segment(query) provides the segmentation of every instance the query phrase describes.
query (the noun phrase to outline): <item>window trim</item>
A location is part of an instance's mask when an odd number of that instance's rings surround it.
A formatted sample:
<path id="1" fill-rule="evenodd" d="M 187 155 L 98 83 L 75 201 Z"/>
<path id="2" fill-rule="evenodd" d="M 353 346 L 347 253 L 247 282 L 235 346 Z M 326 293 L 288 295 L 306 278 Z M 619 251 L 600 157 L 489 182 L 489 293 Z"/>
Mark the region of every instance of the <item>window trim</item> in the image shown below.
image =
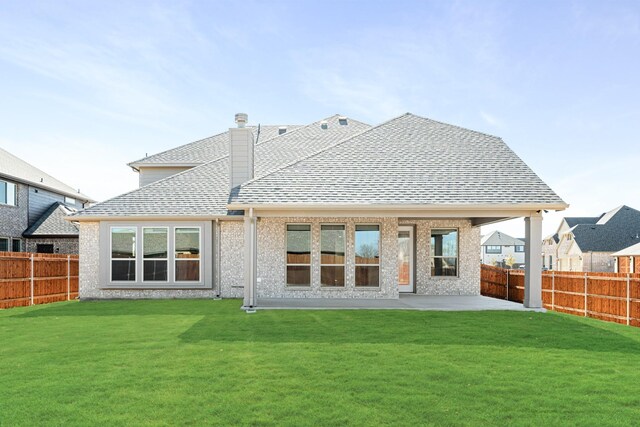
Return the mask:
<path id="1" fill-rule="evenodd" d="M 500 245 L 486 245 L 485 248 L 485 253 L 488 254 L 502 254 L 502 246 Z M 489 248 L 496 248 L 496 247 L 500 248 L 499 251 L 489 250 Z"/>
<path id="2" fill-rule="evenodd" d="M 109 283 L 120 284 L 133 284 L 138 283 L 138 245 L 139 241 L 138 234 L 138 226 L 124 225 L 120 226 L 109 226 L 109 264 L 108 268 L 109 276 Z M 134 240 L 135 244 L 134 257 L 132 258 L 113 258 L 113 244 L 112 240 L 113 236 L 113 228 L 129 228 L 134 230 L 135 235 Z M 122 261 L 123 260 L 133 260 L 134 264 L 135 279 L 126 281 L 120 280 L 113 280 L 113 261 L 116 260 Z"/>
<path id="3" fill-rule="evenodd" d="M 429 247 L 429 271 L 431 278 L 446 279 L 458 279 L 460 276 L 460 231 L 459 227 L 436 227 L 429 229 L 429 246 L 431 245 L 432 234 L 434 230 L 455 230 L 457 234 L 456 235 L 456 275 L 448 276 L 433 275 L 431 271 L 431 260 L 435 258 L 453 258 L 449 256 L 441 256 L 431 255 L 431 247 Z"/>
<path id="4" fill-rule="evenodd" d="M 329 222 L 330 223 L 320 223 L 320 233 L 319 238 L 320 242 L 319 249 L 319 261 L 320 283 L 321 288 L 326 289 L 347 289 L 347 249 L 348 245 L 347 238 L 347 224 L 342 222 L 337 222 L 333 223 Z M 344 254 L 343 258 L 344 260 L 342 264 L 322 264 L 322 225 L 333 226 L 342 226 L 344 233 Z M 340 286 L 324 285 L 322 282 L 322 266 L 331 267 L 343 267 L 343 281 L 344 285 Z"/>
<path id="5" fill-rule="evenodd" d="M 382 243 L 382 227 L 380 223 L 355 223 L 354 226 L 354 238 L 353 236 L 354 250 L 353 258 L 354 262 L 354 289 L 380 289 L 381 285 L 381 265 Z M 360 264 L 356 263 L 356 234 L 358 226 L 374 226 L 374 225 L 378 227 L 378 232 L 379 236 L 378 241 L 378 260 L 377 264 Z M 358 266 L 378 266 L 378 285 L 366 285 L 358 286 L 355 281 L 356 270 Z"/>
<path id="6" fill-rule="evenodd" d="M 141 283 L 169 283 L 170 271 L 169 261 L 170 255 L 170 227 L 166 226 L 140 226 L 141 232 L 141 239 L 142 250 L 141 252 L 142 262 Z M 144 250 L 144 229 L 152 229 L 154 228 L 158 229 L 162 228 L 167 230 L 166 240 L 167 258 L 151 258 L 145 259 Z M 160 261 L 167 261 L 167 279 L 163 281 L 161 280 L 145 280 L 145 260 Z"/>
<path id="7" fill-rule="evenodd" d="M 18 207 L 18 184 L 14 182 L 3 179 L 0 179 L 0 184 L 5 186 L 5 201 L 0 200 L 0 206 Z M 8 203 L 8 188 L 9 184 L 13 186 L 13 203 Z"/>
<path id="8" fill-rule="evenodd" d="M 313 267 L 312 269 L 313 261 L 313 223 L 309 222 L 298 222 L 290 223 L 286 222 L 284 229 L 284 280 L 286 289 L 297 289 L 309 290 L 312 286 L 314 282 L 313 277 Z M 291 225 L 300 225 L 309 226 L 309 264 L 291 263 L 288 262 L 288 247 L 287 240 L 288 226 Z M 309 285 L 299 285 L 295 284 L 291 285 L 288 282 L 288 266 L 305 266 L 309 267 Z"/>
<path id="9" fill-rule="evenodd" d="M 203 240 L 202 226 L 173 226 L 173 242 L 171 256 L 173 259 L 172 268 L 173 266 L 173 283 L 182 284 L 203 283 L 202 268 L 202 254 L 203 250 L 202 246 Z M 198 266 L 199 276 L 197 281 L 190 281 L 184 280 L 178 281 L 176 278 L 177 273 L 176 262 L 181 261 L 195 261 L 195 258 L 182 259 L 176 258 L 175 254 L 176 228 L 197 228 L 199 234 L 198 245 Z"/>

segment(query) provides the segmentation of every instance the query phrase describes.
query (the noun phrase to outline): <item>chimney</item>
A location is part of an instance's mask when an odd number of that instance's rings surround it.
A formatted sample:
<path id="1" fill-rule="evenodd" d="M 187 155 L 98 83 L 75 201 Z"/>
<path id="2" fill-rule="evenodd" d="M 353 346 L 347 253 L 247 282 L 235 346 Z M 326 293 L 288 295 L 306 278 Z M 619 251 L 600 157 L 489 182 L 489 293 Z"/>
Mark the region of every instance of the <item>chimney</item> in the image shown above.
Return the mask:
<path id="1" fill-rule="evenodd" d="M 237 128 L 229 128 L 229 150 L 230 154 L 229 165 L 230 190 L 252 179 L 254 175 L 254 140 L 252 130 L 246 127 L 248 120 L 248 115 L 244 113 L 239 113 L 235 115 L 235 121 L 237 124 Z"/>

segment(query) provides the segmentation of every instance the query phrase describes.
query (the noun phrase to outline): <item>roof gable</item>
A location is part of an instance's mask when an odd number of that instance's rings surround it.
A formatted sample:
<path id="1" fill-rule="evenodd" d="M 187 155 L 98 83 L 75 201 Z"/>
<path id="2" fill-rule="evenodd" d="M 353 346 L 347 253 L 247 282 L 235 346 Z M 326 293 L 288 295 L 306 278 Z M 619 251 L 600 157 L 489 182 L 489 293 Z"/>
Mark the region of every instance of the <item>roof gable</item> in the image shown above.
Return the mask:
<path id="1" fill-rule="evenodd" d="M 595 224 L 581 224 L 577 225 L 571 229 L 575 241 L 583 252 L 615 252 L 637 243 L 640 238 L 640 211 L 634 209 L 627 206 L 621 206 L 602 216 L 600 220 Z"/>
<path id="2" fill-rule="evenodd" d="M 244 205 L 324 205 L 329 204 L 352 205 L 435 205 L 531 204 L 567 206 L 500 138 L 424 118 L 408 113 L 282 168 L 270 174 L 244 184 L 231 197 L 231 203 L 238 208 Z"/>
<path id="3" fill-rule="evenodd" d="M 484 237 L 481 241 L 481 246 L 522 246 L 526 244 L 523 240 L 515 238 L 504 233 L 499 231 L 495 231 Z"/>
<path id="4" fill-rule="evenodd" d="M 79 231 L 76 225 L 64 219 L 74 212 L 66 207 L 65 205 L 59 202 L 56 202 L 51 205 L 34 224 L 23 233 L 23 236 L 28 237 L 55 236 L 78 236 Z"/>

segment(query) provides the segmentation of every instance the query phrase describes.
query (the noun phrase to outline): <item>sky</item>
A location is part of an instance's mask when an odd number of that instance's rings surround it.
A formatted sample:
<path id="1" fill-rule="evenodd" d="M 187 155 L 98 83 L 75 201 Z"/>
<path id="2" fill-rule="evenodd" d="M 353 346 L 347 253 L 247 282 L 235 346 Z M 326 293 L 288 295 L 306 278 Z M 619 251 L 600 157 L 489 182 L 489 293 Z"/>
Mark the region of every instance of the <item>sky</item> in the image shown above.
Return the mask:
<path id="1" fill-rule="evenodd" d="M 252 124 L 304 124 L 339 113 L 374 125 L 408 112 L 499 136 L 571 206 L 566 212 L 545 214 L 544 235 L 554 233 L 562 216 L 595 216 L 622 204 L 640 208 L 640 1 L 376 1 L 88 1 L 34 1 L 0 2 L 0 146 L 95 199 L 104 200 L 137 187 L 137 175 L 126 164 L 142 157 L 221 132 L 232 126 L 235 112 L 247 112 Z M 485 234 L 497 228 L 516 237 L 525 235 L 522 219 L 482 227 Z"/>

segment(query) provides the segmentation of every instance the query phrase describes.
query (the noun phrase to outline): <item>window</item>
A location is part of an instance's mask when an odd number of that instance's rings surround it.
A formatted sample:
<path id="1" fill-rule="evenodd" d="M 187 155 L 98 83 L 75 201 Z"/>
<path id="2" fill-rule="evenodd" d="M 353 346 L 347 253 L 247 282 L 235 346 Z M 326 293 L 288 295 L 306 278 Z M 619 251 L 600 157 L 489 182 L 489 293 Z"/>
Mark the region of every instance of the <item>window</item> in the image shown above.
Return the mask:
<path id="1" fill-rule="evenodd" d="M 54 245 L 52 244 L 37 244 L 36 247 L 36 253 L 42 253 L 53 254 L 54 252 Z"/>
<path id="2" fill-rule="evenodd" d="M 524 246 L 522 245 L 516 245 L 515 248 L 515 252 L 524 252 Z"/>
<path id="3" fill-rule="evenodd" d="M 345 232 L 345 225 L 332 224 L 330 225 L 321 225 L 321 285 L 329 287 L 341 287 L 345 286 L 345 249 L 346 245 Z"/>
<path id="4" fill-rule="evenodd" d="M 431 232 L 431 276 L 457 276 L 458 270 L 458 231 L 455 229 L 433 229 Z"/>
<path id="5" fill-rule="evenodd" d="M 143 259 L 143 281 L 157 281 L 166 282 L 168 278 L 168 228 L 164 227 L 142 227 Z"/>
<path id="6" fill-rule="evenodd" d="M 111 281 L 136 281 L 136 239 L 137 231 L 136 227 L 111 227 Z"/>
<path id="7" fill-rule="evenodd" d="M 553 259 L 552 255 L 549 255 L 549 269 L 552 269 L 553 271 Z"/>
<path id="8" fill-rule="evenodd" d="M 379 274 L 380 234 L 379 225 L 356 225 L 355 230 L 355 286 L 366 286 L 379 287 Z"/>
<path id="9" fill-rule="evenodd" d="M 16 184 L 0 180 L 0 204 L 10 205 L 15 207 L 17 203 L 16 194 Z"/>
<path id="10" fill-rule="evenodd" d="M 195 282 L 200 281 L 200 227 L 177 227 L 175 230 L 175 282 Z"/>
<path id="11" fill-rule="evenodd" d="M 0 237 L 0 252 L 8 252 L 9 250 L 9 239 L 7 238 Z"/>
<path id="12" fill-rule="evenodd" d="M 288 224 L 286 230 L 287 249 L 286 258 L 286 282 L 288 286 L 310 286 L 311 282 L 311 226 L 308 224 Z"/>
<path id="13" fill-rule="evenodd" d="M 76 202 L 76 199 L 66 196 L 64 198 L 65 204 L 75 206 Z"/>
<path id="14" fill-rule="evenodd" d="M 501 254 L 502 252 L 502 246 L 497 246 L 487 245 L 485 248 L 485 252 L 488 254 Z"/>
<path id="15" fill-rule="evenodd" d="M 15 252 L 21 252 L 22 250 L 22 241 L 19 239 L 12 239 L 12 251 Z"/>

